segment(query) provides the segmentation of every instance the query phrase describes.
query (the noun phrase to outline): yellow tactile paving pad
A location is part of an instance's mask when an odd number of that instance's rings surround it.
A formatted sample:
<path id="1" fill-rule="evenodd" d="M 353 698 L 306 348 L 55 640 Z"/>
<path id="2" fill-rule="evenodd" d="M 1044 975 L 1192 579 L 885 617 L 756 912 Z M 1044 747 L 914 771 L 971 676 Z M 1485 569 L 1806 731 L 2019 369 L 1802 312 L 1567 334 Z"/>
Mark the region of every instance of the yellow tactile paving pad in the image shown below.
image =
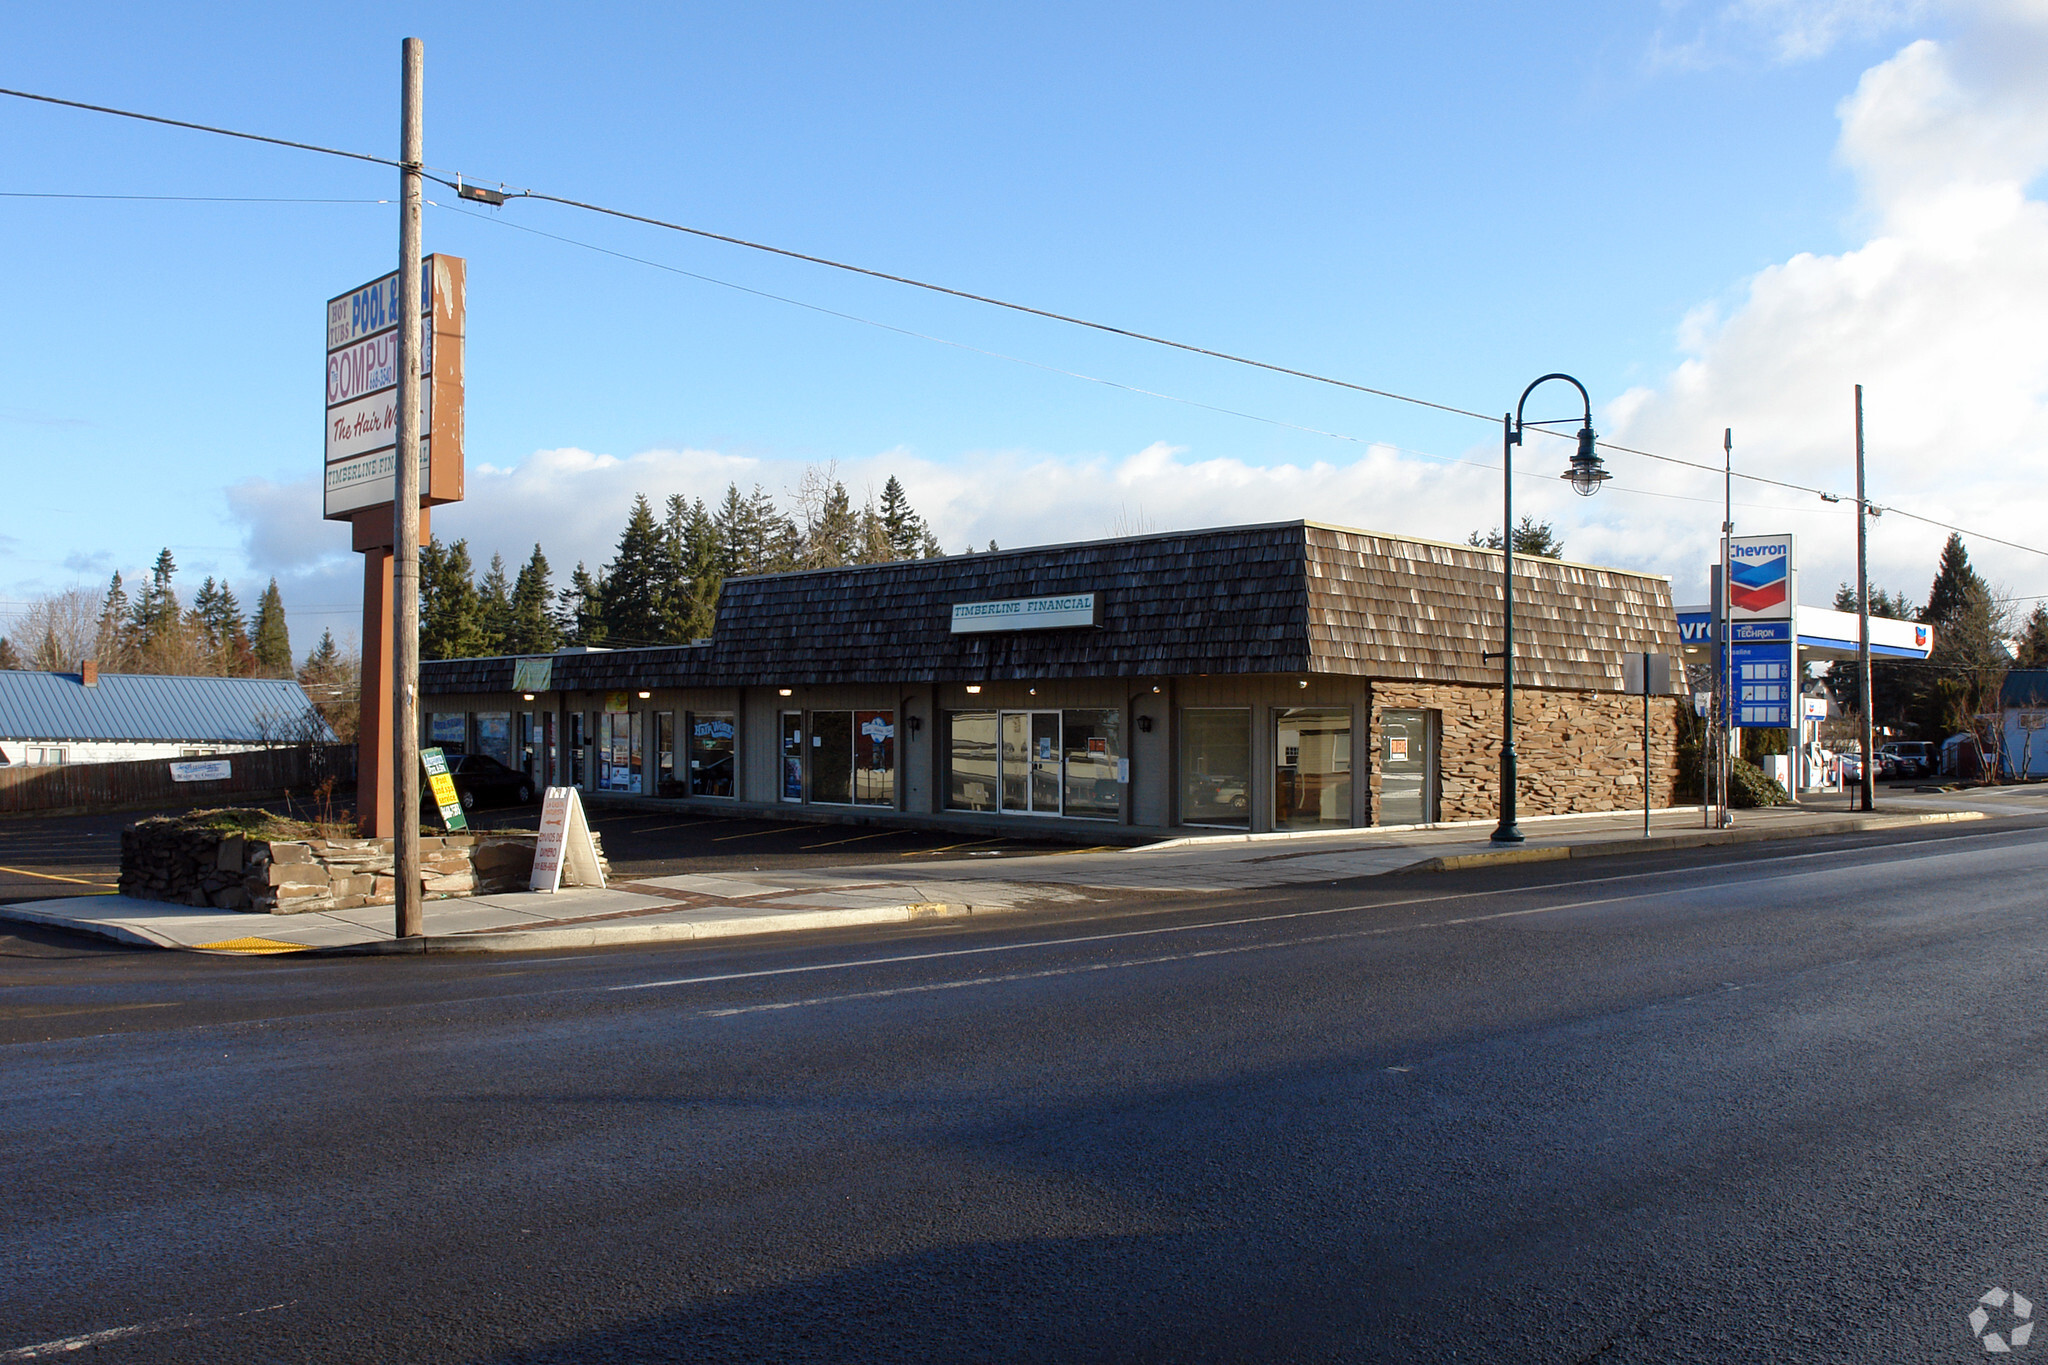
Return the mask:
<path id="1" fill-rule="evenodd" d="M 249 954 L 272 954 L 305 951 L 311 946 L 258 937 L 243 937 L 196 945 L 197 950 Z"/>

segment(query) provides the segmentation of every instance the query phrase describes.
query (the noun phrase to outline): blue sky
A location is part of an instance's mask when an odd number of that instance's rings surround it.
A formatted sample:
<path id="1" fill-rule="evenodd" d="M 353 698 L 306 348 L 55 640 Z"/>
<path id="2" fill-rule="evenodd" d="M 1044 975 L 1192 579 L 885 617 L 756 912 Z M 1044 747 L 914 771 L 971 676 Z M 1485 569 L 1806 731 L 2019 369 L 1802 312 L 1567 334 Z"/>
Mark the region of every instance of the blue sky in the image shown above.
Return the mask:
<path id="1" fill-rule="evenodd" d="M 429 164 L 862 263 L 1493 413 L 1540 372 L 1569 369 L 1592 389 L 1604 429 L 1688 458 L 1718 460 L 1721 426 L 1738 427 L 1738 463 L 1846 490 L 1848 382 L 1872 384 L 1873 496 L 2030 544 L 2044 539 L 2001 486 L 2016 452 L 2038 449 L 2048 365 L 2027 333 L 2041 157 L 2027 146 L 1977 167 L 1962 187 L 2015 186 L 2010 230 L 1990 241 L 1983 208 L 1955 210 L 1955 146 L 1988 143 L 2026 82 L 1995 60 L 2016 21 L 2003 6 L 1741 0 L 1734 4 L 1131 6 L 226 7 L 13 6 L 4 17 L 0 84 L 386 155 L 394 151 L 399 38 L 426 39 Z M 519 561 L 538 538 L 560 570 L 606 557 L 632 491 L 717 496 L 729 478 L 783 491 L 808 463 L 834 463 L 857 493 L 898 471 L 949 547 L 1087 538 L 1116 529 L 1300 516 L 1448 538 L 1498 521 L 1497 435 L 1478 424 L 542 204 L 429 210 L 426 245 L 470 260 L 469 502 L 437 513 L 436 530 Z M 317 519 L 323 300 L 390 267 L 397 230 L 389 204 L 0 199 L 15 323 L 0 333 L 0 452 L 8 487 L 0 530 L 0 600 L 138 573 L 168 543 L 188 592 L 205 573 L 230 578 L 247 603 L 277 574 L 302 652 L 325 626 L 351 631 L 360 575 L 342 526 Z M 378 201 L 395 189 L 388 170 L 0 99 L 0 191 Z M 1680 597 L 1694 595 L 1719 515 L 1717 481 L 1622 456 L 1614 488 L 1589 504 L 1562 496 L 1541 452 L 1526 505 L 1560 523 L 1570 555 L 1672 574 Z M 1848 561 L 1850 522 L 1814 498 L 1738 489 L 1742 526 L 1804 535 L 1810 597 L 1824 598 Z M 1941 534 L 1891 521 L 1873 552 L 1880 580 L 1922 594 Z M 1962 300 L 2000 363 L 1972 364 L 1941 326 L 1892 335 L 1885 321 Z M 522 232 L 530 228 L 960 344 L 949 348 Z M 1976 557 L 2017 594 L 2048 592 L 2042 557 L 1985 546 Z M 1912 262 L 1975 252 L 1962 280 L 1883 264 L 1894 241 Z M 1075 371 L 1263 418 L 1260 422 L 1056 374 Z M 1951 406 L 2003 415 L 1959 451 Z"/>

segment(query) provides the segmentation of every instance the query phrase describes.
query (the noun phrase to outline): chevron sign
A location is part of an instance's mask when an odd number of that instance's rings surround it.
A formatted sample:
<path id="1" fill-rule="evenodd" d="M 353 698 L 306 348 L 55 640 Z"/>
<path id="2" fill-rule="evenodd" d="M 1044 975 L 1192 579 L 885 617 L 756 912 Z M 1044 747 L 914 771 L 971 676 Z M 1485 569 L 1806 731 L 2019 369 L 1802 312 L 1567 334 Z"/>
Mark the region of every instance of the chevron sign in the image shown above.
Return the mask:
<path id="1" fill-rule="evenodd" d="M 1730 617 L 1735 620 L 1785 620 L 1793 617 L 1793 536 L 1789 535 L 1735 538 L 1729 543 Z"/>

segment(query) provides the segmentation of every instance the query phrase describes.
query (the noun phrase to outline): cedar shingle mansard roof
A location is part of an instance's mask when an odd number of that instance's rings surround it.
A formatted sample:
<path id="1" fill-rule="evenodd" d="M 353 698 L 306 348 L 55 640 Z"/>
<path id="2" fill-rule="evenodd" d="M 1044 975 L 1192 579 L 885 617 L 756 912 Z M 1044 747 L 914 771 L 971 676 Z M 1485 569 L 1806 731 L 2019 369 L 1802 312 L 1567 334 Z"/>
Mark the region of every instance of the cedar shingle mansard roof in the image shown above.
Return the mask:
<path id="1" fill-rule="evenodd" d="M 1480 657 L 1500 639 L 1500 553 L 1295 521 L 728 580 L 721 593 L 715 637 L 703 644 L 556 656 L 554 690 L 604 690 L 649 687 L 931 682 L 1223 674 L 1343 674 L 1405 680 L 1496 684 L 1501 670 Z M 1540 558 L 1517 557 L 1517 681 L 1529 687 L 1618 690 L 1626 652 L 1680 653 L 1668 583 L 1663 578 Z M 951 604 L 1087 592 L 1098 594 L 1100 626 L 1068 630 L 952 635 Z M 504 691 L 512 686 L 510 658 L 438 661 L 422 665 L 422 691 L 441 694 Z"/>

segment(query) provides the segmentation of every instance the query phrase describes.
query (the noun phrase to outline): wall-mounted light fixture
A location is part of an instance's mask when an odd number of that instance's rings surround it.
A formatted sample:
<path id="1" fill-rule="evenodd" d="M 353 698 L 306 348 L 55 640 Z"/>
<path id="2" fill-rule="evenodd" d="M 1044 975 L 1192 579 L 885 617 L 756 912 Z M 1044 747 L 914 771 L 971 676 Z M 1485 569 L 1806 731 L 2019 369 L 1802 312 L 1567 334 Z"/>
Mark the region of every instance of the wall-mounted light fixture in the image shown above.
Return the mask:
<path id="1" fill-rule="evenodd" d="M 1151 689 L 1152 693 L 1157 694 L 1163 690 L 1160 685 L 1153 685 Z"/>
<path id="2" fill-rule="evenodd" d="M 1032 687 L 1027 689 L 1028 695 L 1037 696 L 1037 688 Z"/>
<path id="3" fill-rule="evenodd" d="M 641 690 L 636 694 L 641 700 L 651 699 L 651 691 L 645 690 Z"/>
<path id="4" fill-rule="evenodd" d="M 778 695 L 784 697 L 789 697 L 793 695 L 793 689 L 785 687 L 778 689 Z"/>
<path id="5" fill-rule="evenodd" d="M 1141 733 L 1150 733 L 1153 729 L 1153 718 L 1147 715 L 1142 715 L 1137 718 L 1137 727 Z"/>
<path id="6" fill-rule="evenodd" d="M 522 699 L 527 702 L 531 702 L 536 699 L 535 694 L 530 692 L 522 694 Z"/>
<path id="7" fill-rule="evenodd" d="M 977 684 L 970 684 L 965 687 L 965 691 L 971 695 L 979 695 L 982 690 L 982 686 Z"/>
<path id="8" fill-rule="evenodd" d="M 1306 679 L 1301 679 L 1298 684 L 1300 688 L 1305 690 L 1310 685 Z"/>
<path id="9" fill-rule="evenodd" d="M 921 731 L 922 719 L 916 715 L 906 716 L 905 723 L 910 735 L 915 736 Z"/>

